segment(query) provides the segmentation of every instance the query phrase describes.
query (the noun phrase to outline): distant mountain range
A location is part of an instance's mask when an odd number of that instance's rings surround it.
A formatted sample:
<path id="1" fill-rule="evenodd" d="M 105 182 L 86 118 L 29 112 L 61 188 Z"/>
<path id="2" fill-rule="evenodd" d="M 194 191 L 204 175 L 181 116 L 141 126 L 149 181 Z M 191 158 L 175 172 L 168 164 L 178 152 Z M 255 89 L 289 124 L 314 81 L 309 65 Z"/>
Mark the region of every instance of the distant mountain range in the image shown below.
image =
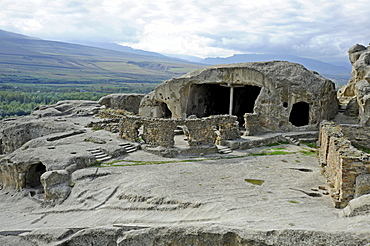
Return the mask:
<path id="1" fill-rule="evenodd" d="M 213 65 L 225 63 L 237 63 L 257 61 L 267 61 L 276 60 L 287 61 L 297 63 L 304 65 L 307 69 L 315 71 L 321 74 L 331 74 L 336 75 L 343 74 L 347 74 L 351 72 L 351 63 L 345 64 L 337 65 L 320 61 L 318 60 L 289 55 L 279 54 L 236 54 L 232 56 L 224 58 L 208 58 L 204 59 L 199 63 L 207 64 L 211 64 Z"/>
<path id="2" fill-rule="evenodd" d="M 351 67 L 350 63 L 328 63 L 313 59 L 281 54 L 238 54 L 225 58 L 210 58 L 202 59 L 197 57 L 174 55 L 163 55 L 158 53 L 134 49 L 133 48 L 112 43 L 99 43 L 86 41 L 82 42 L 69 43 L 44 40 L 10 32 L 0 30 L 0 82 L 39 83 L 144 83 L 158 83 L 204 66 L 229 63 L 236 63 L 278 60 L 288 61 L 303 64 L 308 70 L 313 70 L 332 80 L 339 86 L 347 83 L 350 77 Z"/>
<path id="3" fill-rule="evenodd" d="M 113 44 L 109 47 L 101 48 L 83 45 L 45 40 L 40 39 L 0 30 L 0 82 L 27 83 L 63 83 L 110 83 L 114 82 L 121 83 L 158 83 L 204 66 L 202 65 L 164 56 L 156 53 L 137 50 Z"/>

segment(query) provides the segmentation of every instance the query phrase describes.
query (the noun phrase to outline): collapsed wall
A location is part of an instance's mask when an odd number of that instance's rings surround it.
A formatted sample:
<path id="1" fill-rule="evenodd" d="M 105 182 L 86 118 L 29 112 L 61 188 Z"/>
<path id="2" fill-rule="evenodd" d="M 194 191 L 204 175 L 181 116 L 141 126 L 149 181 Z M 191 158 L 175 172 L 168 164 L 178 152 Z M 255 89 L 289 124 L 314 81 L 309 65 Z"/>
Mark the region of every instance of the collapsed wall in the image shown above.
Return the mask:
<path id="1" fill-rule="evenodd" d="M 354 147 L 351 141 L 356 141 L 356 138 L 351 138 L 354 136 L 359 135 L 363 132 L 370 129 L 356 128 L 352 128 L 352 131 L 343 131 L 341 126 L 328 122 L 323 122 L 320 127 L 319 146 L 319 157 L 323 172 L 329 186 L 330 187 L 329 192 L 333 200 L 335 207 L 340 208 L 345 207 L 350 200 L 359 196 L 370 193 L 370 184 L 361 182 L 363 175 L 370 175 L 370 155 L 363 152 Z M 354 129 L 358 129 L 357 134 L 353 133 Z M 352 132 L 351 135 L 347 133 Z M 343 128 L 347 128 L 345 125 Z"/>
<path id="2" fill-rule="evenodd" d="M 236 64 L 231 64 L 212 66 L 194 71 L 183 76 L 166 81 L 161 84 L 151 93 L 143 98 L 139 111 L 140 116 L 170 118 L 186 118 L 192 114 L 199 118 L 215 115 L 229 114 L 237 116 L 240 126 L 244 123 L 245 118 L 259 126 L 259 132 L 280 131 L 291 131 L 303 126 L 317 129 L 321 120 L 332 119 L 336 114 L 338 110 L 335 87 L 333 82 L 322 77 L 318 74 L 308 70 L 299 64 L 280 61 L 273 61 L 269 62 L 260 62 Z M 250 114 L 247 118 L 244 114 Z"/>
<path id="3" fill-rule="evenodd" d="M 121 118 L 119 126 L 120 132 L 120 136 L 125 139 L 133 142 L 137 142 L 140 140 L 149 145 L 167 147 L 169 148 L 174 147 L 174 143 L 175 129 L 179 126 L 186 130 L 185 132 L 189 146 L 194 146 L 214 144 L 216 141 L 221 142 L 225 140 L 237 139 L 240 135 L 238 125 L 236 121 L 237 117 L 236 116 L 224 115 L 214 116 L 205 118 L 183 119 L 170 119 L 154 118 L 135 116 L 130 116 L 126 115 Z M 140 135 L 139 131 L 143 131 Z"/>

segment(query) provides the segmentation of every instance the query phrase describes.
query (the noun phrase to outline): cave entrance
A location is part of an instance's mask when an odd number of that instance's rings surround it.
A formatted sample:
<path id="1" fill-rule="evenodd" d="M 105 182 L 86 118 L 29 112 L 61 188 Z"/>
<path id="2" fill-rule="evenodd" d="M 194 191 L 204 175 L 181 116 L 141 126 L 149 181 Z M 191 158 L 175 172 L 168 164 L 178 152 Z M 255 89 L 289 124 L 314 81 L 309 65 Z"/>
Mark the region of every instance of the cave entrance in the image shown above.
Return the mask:
<path id="1" fill-rule="evenodd" d="M 244 114 L 247 113 L 254 113 L 254 111 L 255 103 L 260 93 L 262 87 L 247 85 L 243 87 L 238 87 L 234 88 L 234 94 L 233 107 L 232 114 L 237 116 L 240 124 L 244 124 Z"/>
<path id="2" fill-rule="evenodd" d="M 309 104 L 305 102 L 300 102 L 293 104 L 293 106 L 290 115 L 289 120 L 293 125 L 298 127 L 308 125 L 309 123 Z"/>
<path id="3" fill-rule="evenodd" d="M 169 109 L 166 103 L 161 103 L 160 106 L 163 113 L 163 118 L 170 118 L 172 117 L 172 113 Z"/>
<path id="4" fill-rule="evenodd" d="M 213 115 L 228 114 L 236 115 L 240 124 L 244 124 L 244 113 L 253 113 L 254 111 L 255 102 L 260 94 L 261 87 L 249 85 L 244 85 L 222 84 L 224 85 L 216 84 L 205 84 L 201 85 L 197 84 L 198 85 L 192 85 L 187 108 L 187 115 L 195 115 L 198 117 L 205 117 Z"/>
<path id="5" fill-rule="evenodd" d="M 42 185 L 40 179 L 41 175 L 45 172 L 46 172 L 46 167 L 40 161 L 39 163 L 31 165 L 27 171 L 25 178 L 25 187 L 28 188 L 38 188 L 42 187 Z"/>

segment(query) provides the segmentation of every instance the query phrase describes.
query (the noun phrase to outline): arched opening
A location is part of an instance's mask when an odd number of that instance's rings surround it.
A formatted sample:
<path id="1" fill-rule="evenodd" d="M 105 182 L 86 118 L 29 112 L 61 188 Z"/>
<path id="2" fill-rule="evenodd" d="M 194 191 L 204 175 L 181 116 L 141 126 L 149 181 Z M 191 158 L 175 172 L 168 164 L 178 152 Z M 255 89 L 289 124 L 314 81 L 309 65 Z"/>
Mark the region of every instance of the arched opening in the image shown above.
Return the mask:
<path id="1" fill-rule="evenodd" d="M 163 114 L 163 118 L 170 118 L 172 117 L 172 113 L 169 109 L 166 103 L 161 103 L 160 106 Z"/>
<path id="2" fill-rule="evenodd" d="M 309 124 L 309 104 L 305 102 L 300 102 L 293 104 L 293 106 L 290 115 L 289 120 L 293 125 L 298 127 L 300 126 L 304 126 Z"/>
<path id="3" fill-rule="evenodd" d="M 189 131 L 186 125 L 178 125 L 180 126 L 176 126 L 176 128 L 174 131 L 174 146 L 178 148 L 185 148 L 189 146 L 188 139 L 189 135 Z"/>
<path id="4" fill-rule="evenodd" d="M 27 171 L 25 178 L 25 188 L 38 188 L 42 187 L 42 185 L 40 179 L 41 175 L 45 172 L 46 172 L 46 168 L 41 162 L 36 164 L 31 165 L 29 169 Z"/>

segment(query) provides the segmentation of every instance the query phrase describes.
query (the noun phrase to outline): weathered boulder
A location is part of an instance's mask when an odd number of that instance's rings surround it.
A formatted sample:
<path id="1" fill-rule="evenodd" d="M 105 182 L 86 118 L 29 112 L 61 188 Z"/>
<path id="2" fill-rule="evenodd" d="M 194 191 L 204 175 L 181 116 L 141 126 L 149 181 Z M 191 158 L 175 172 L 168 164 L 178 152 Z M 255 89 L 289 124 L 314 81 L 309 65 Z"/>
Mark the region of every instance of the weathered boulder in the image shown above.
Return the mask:
<path id="1" fill-rule="evenodd" d="M 53 171 L 48 171 L 43 173 L 40 178 L 41 184 L 43 185 L 45 194 L 45 199 L 50 200 L 63 200 L 68 197 L 71 191 L 71 176 L 69 172 L 65 170 L 55 170 Z"/>
<path id="2" fill-rule="evenodd" d="M 360 80 L 362 81 L 357 82 L 355 86 L 355 93 L 359 108 L 359 118 L 360 124 L 366 126 L 370 126 L 370 86 L 369 82 L 365 80 Z M 370 70 L 370 65 L 369 67 L 369 72 Z"/>
<path id="3" fill-rule="evenodd" d="M 200 118 L 215 115 L 230 113 L 237 116 L 240 124 L 244 123 L 244 114 L 253 114 L 251 119 L 261 132 L 274 131 L 284 131 L 295 130 L 299 127 L 304 126 L 308 128 L 317 128 L 319 123 L 325 119 L 332 119 L 338 111 L 338 103 L 334 83 L 309 70 L 298 64 L 280 61 L 262 62 L 235 64 L 231 64 L 212 66 L 194 71 L 183 76 L 166 81 L 159 85 L 154 92 L 143 99 L 139 110 L 141 116 L 161 117 L 165 116 L 163 108 L 167 109 L 173 118 L 185 118 L 189 115 L 195 115 Z"/>
<path id="4" fill-rule="evenodd" d="M 350 201 L 347 206 L 343 209 L 343 212 L 344 216 L 352 217 L 355 216 L 369 214 L 370 212 L 370 195 L 364 195 Z"/>
<path id="5" fill-rule="evenodd" d="M 353 97 L 356 100 L 359 108 L 359 120 L 361 125 L 370 126 L 370 61 L 370 46 L 366 47 L 362 45 L 357 44 L 352 47 L 348 50 L 349 55 L 349 59 L 352 65 L 352 77 L 347 84 L 341 87 L 338 92 L 338 96 L 339 100 L 343 103 L 348 103 Z"/>
<path id="6" fill-rule="evenodd" d="M 101 98 L 99 101 L 99 104 L 102 105 L 106 106 L 106 108 L 117 109 L 125 110 L 137 114 L 139 110 L 139 106 L 142 99 L 145 95 L 146 94 L 136 94 L 132 93 L 134 94 L 111 94 Z"/>
<path id="7" fill-rule="evenodd" d="M 357 117 L 358 117 L 359 113 L 359 106 L 356 98 L 352 98 L 348 103 L 345 110 L 344 115 L 348 116 Z"/>

